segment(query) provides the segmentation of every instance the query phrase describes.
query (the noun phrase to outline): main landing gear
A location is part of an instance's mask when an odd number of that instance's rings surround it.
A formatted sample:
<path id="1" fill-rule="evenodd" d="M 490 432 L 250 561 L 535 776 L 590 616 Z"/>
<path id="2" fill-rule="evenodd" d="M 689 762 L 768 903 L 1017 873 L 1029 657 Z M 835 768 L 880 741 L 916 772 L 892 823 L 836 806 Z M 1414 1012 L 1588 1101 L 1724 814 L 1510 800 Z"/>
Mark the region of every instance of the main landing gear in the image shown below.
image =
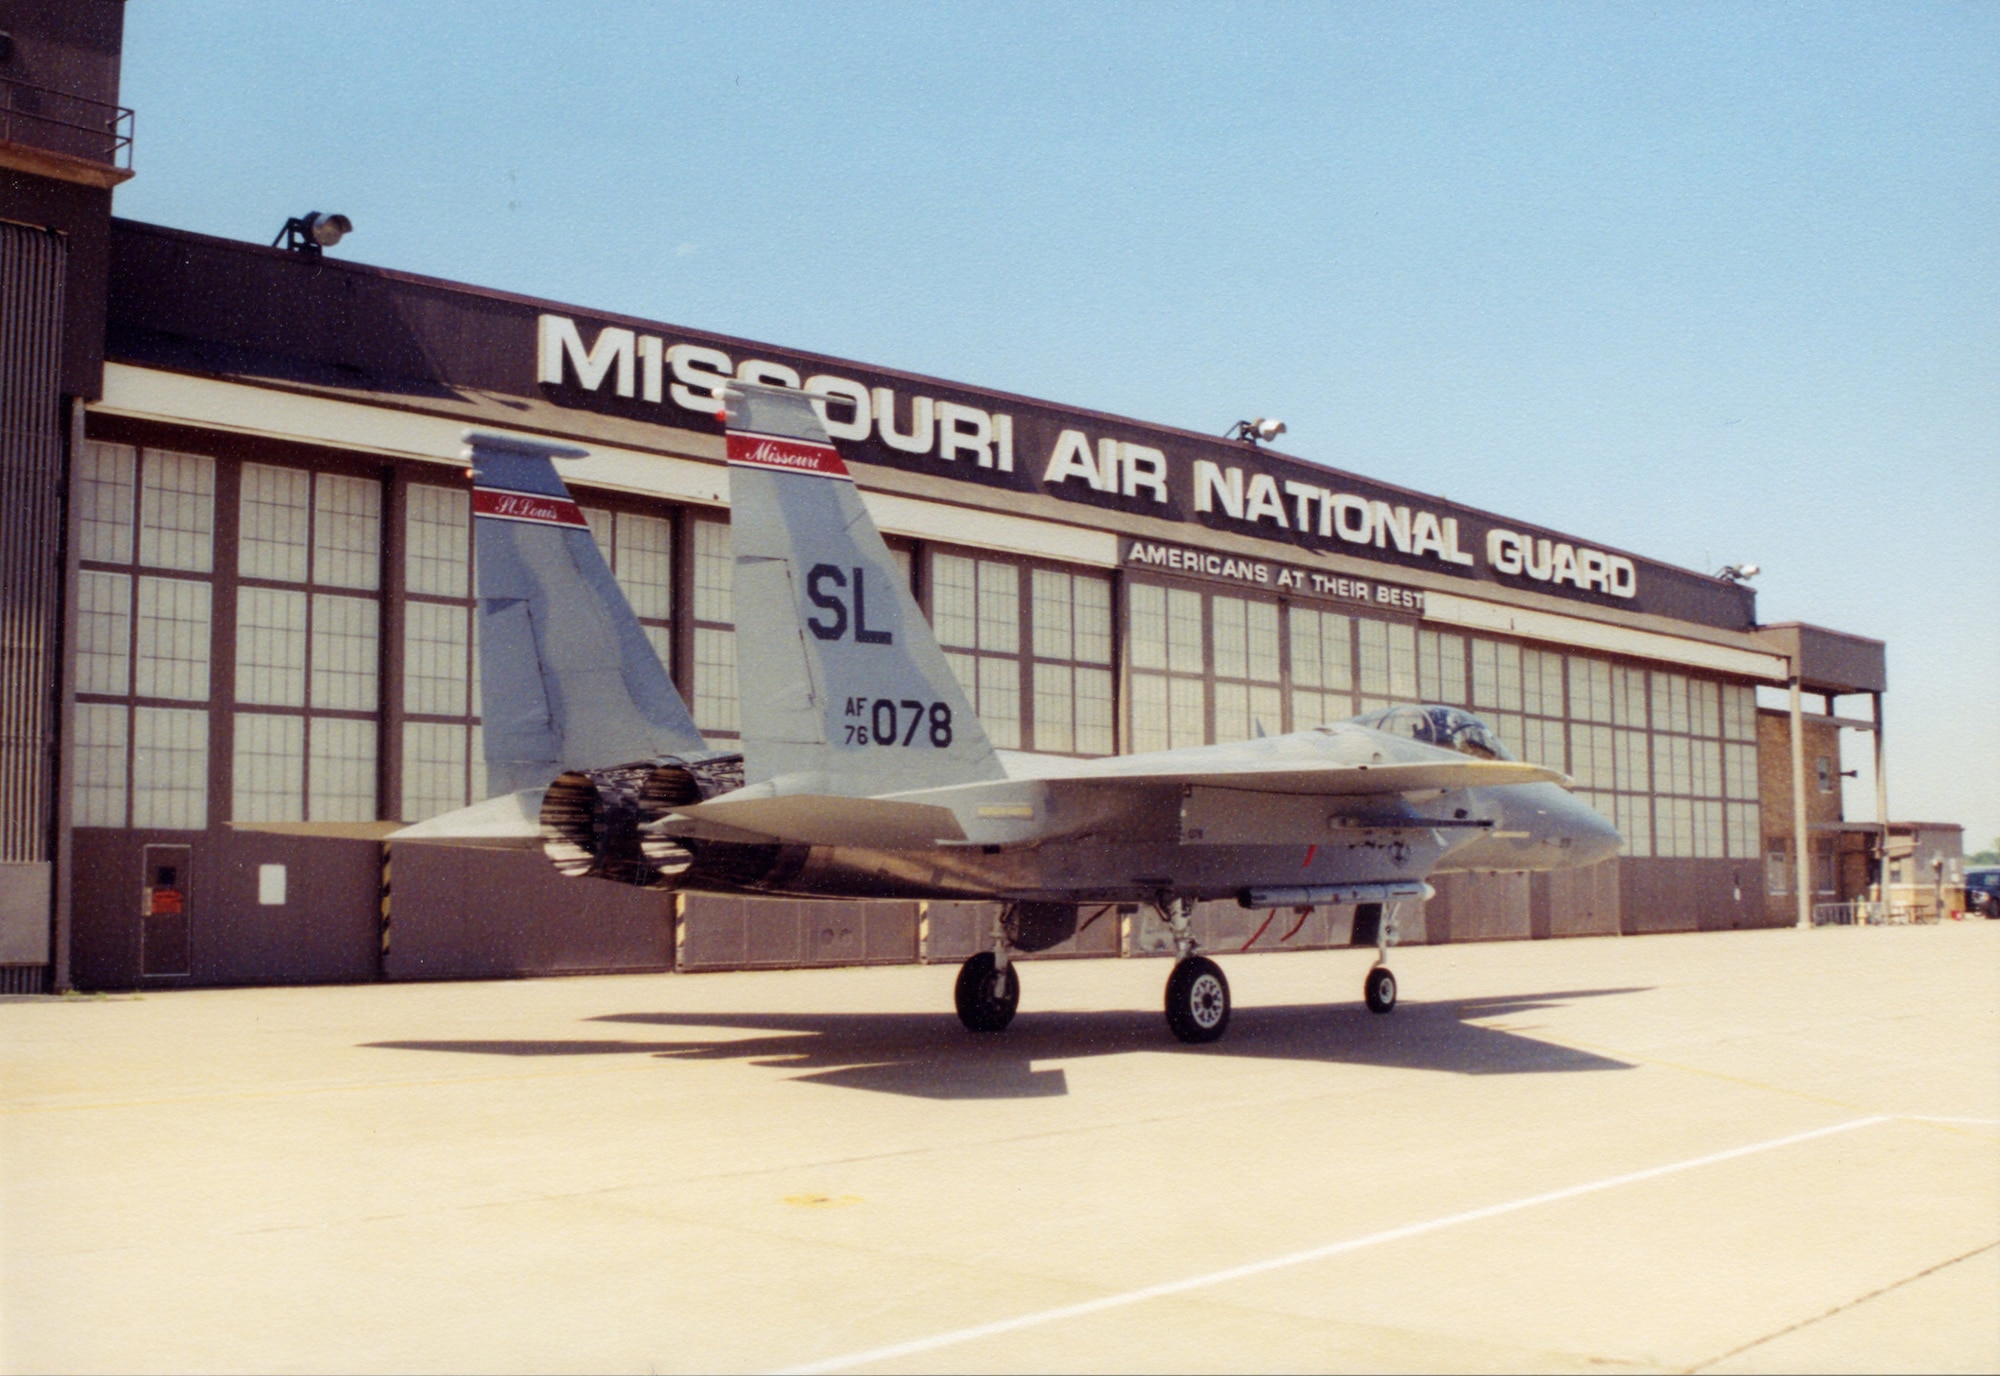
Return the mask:
<path id="1" fill-rule="evenodd" d="M 1351 943 L 1358 946 L 1373 943 L 1377 948 L 1376 962 L 1364 978 L 1364 1000 L 1371 1013 L 1386 1014 L 1393 1012 L 1397 999 L 1396 977 L 1386 966 L 1386 950 L 1396 934 L 1394 905 L 1371 903 L 1357 906 Z"/>
<path id="2" fill-rule="evenodd" d="M 1182 1042 L 1193 1044 L 1215 1042 L 1226 1033 L 1232 1009 L 1228 980 L 1216 962 L 1196 954 L 1190 919 L 1192 905 L 1188 900 L 1163 894 L 1155 903 L 1173 934 L 1177 957 L 1165 989 L 1165 1014 L 1171 1032 Z M 1004 908 L 994 923 L 991 948 L 964 961 L 957 978 L 954 992 L 957 1015 L 966 1029 L 979 1033 L 1002 1032 L 1010 1023 L 1019 1005 L 1020 979 L 1008 933 Z"/>
<path id="3" fill-rule="evenodd" d="M 1012 959 L 1014 950 L 1009 940 L 1007 926 L 1007 909 L 1003 906 L 996 915 L 991 934 L 991 950 L 973 955 L 961 967 L 954 989 L 956 1011 L 962 1024 L 969 1030 L 978 1033 L 994 1033 L 1004 1030 L 1010 1023 L 1017 1009 L 1021 990 L 1020 979 Z"/>

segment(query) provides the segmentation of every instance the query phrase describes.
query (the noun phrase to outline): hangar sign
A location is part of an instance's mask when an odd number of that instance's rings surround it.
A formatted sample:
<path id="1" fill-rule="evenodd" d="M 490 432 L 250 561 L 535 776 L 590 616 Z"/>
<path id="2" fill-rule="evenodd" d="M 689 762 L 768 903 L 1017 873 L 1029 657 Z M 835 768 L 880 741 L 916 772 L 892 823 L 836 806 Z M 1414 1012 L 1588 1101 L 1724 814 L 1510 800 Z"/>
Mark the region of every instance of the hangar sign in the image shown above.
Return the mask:
<path id="1" fill-rule="evenodd" d="M 588 339 L 572 317 L 544 312 L 537 320 L 536 380 L 556 400 L 588 392 L 591 402 L 635 414 L 658 405 L 713 424 L 721 389 L 734 379 L 802 389 L 817 396 L 814 407 L 834 440 L 863 447 L 857 459 L 936 472 L 975 482 L 1289 541 L 1307 548 L 1367 553 L 1373 559 L 1632 604 L 1640 592 L 1635 561 L 1553 536 L 1498 527 L 1479 513 L 1235 443 L 1057 409 L 1030 400 L 962 392 L 900 376 L 857 377 L 814 366 L 815 359 L 738 357 L 712 343 L 669 339 L 607 324 Z"/>

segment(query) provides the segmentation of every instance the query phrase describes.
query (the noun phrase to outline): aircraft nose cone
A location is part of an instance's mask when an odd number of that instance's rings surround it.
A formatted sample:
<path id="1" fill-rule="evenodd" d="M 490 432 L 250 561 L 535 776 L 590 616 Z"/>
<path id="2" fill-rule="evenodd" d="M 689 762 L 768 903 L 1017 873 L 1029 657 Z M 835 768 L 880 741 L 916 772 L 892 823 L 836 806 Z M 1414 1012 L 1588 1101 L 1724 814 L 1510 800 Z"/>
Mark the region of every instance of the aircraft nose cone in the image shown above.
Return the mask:
<path id="1" fill-rule="evenodd" d="M 1603 817 L 1595 809 L 1578 803 L 1571 853 L 1577 866 L 1588 866 L 1614 857 L 1619 853 L 1622 843 L 1621 835 L 1613 823 Z"/>

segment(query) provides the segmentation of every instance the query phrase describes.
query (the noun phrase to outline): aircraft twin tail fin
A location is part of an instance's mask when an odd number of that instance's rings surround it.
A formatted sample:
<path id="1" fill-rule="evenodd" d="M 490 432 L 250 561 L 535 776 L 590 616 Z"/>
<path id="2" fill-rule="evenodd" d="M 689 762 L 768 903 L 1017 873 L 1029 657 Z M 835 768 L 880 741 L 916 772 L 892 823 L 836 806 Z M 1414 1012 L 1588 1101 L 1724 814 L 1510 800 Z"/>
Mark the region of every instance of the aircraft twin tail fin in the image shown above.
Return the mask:
<path id="1" fill-rule="evenodd" d="M 739 382 L 731 386 L 727 413 L 740 696 L 747 784 L 778 781 L 779 790 L 863 796 L 1001 778 L 1005 773 L 966 695 L 931 632 L 805 392 Z"/>
<path id="2" fill-rule="evenodd" d="M 467 431 L 464 456 L 473 468 L 483 730 L 489 789 L 495 795 L 544 786 L 562 771 L 599 769 L 672 755 L 700 755 L 709 751 L 592 538 L 587 522 L 553 466 L 552 459 L 583 457 L 586 451 L 529 439 Z"/>

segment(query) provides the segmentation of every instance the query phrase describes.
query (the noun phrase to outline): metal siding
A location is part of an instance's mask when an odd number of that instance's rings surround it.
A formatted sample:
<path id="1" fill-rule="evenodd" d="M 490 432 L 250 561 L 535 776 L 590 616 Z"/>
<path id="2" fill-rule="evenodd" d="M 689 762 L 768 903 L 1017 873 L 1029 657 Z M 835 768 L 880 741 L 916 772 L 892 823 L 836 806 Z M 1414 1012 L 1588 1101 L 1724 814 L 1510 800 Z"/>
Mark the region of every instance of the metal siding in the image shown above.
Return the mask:
<path id="1" fill-rule="evenodd" d="M 62 443 L 60 391 L 65 245 L 60 235 L 0 222 L 0 861 L 49 862 L 53 835 L 56 651 L 62 565 L 61 514 Z"/>

